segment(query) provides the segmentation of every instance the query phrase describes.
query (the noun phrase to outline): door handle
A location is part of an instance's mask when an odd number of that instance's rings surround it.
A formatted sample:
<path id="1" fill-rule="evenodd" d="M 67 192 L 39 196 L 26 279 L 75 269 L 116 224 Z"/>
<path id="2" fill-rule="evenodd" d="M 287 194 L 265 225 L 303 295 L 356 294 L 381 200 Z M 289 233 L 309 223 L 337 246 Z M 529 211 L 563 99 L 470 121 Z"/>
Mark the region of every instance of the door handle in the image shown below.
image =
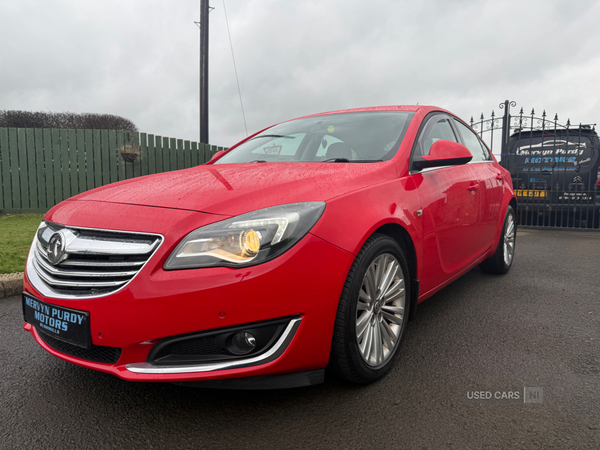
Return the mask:
<path id="1" fill-rule="evenodd" d="M 499 173 L 498 175 L 497 173 L 496 179 L 498 180 L 502 180 L 504 179 L 504 175 L 503 173 Z"/>
<path id="2" fill-rule="evenodd" d="M 469 185 L 468 190 L 472 192 L 479 190 L 479 184 L 475 182 L 473 182 Z"/>

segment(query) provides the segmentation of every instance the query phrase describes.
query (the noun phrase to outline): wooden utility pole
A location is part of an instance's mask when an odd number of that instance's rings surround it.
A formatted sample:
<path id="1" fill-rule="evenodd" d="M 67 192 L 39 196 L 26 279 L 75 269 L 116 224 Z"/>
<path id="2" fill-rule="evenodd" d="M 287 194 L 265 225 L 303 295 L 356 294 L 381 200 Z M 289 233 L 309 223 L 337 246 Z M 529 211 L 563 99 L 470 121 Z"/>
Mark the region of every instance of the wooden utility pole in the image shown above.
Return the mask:
<path id="1" fill-rule="evenodd" d="M 199 81 L 200 89 L 199 97 L 200 109 L 199 119 L 200 127 L 200 142 L 209 144 L 208 113 L 208 80 L 209 34 L 209 0 L 200 0 L 200 83 Z"/>

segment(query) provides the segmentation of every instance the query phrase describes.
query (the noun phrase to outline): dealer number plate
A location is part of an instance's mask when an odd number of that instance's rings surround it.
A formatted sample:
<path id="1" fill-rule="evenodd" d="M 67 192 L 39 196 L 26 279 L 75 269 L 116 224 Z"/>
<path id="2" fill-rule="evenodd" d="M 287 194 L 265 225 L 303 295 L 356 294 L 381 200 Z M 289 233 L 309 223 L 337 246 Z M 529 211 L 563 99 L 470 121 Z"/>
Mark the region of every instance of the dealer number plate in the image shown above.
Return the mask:
<path id="1" fill-rule="evenodd" d="M 25 321 L 36 327 L 39 331 L 47 334 L 56 339 L 84 348 L 90 348 L 91 341 L 90 336 L 89 312 L 72 309 L 58 306 L 41 301 L 33 297 L 28 294 L 24 293 L 22 298 L 23 304 L 23 309 Z"/>

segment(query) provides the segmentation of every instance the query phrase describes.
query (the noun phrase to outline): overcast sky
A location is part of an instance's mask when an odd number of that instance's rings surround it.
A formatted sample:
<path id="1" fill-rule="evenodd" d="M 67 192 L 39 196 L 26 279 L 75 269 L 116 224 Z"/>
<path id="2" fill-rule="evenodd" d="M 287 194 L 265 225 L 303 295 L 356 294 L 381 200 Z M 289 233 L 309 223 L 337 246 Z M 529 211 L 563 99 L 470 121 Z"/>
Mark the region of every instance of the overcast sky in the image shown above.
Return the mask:
<path id="1" fill-rule="evenodd" d="M 370 1 L 346 0 L 225 0 L 249 133 L 281 121 L 307 114 L 356 107 L 396 104 L 429 104 L 444 107 L 468 121 L 472 115 L 488 114 L 507 98 L 517 102 L 517 108 L 558 113 L 560 119 L 588 123 L 600 122 L 598 94 L 600 78 L 600 6 L 598 1 L 523 0 L 517 1 L 452 0 Z M 194 22 L 199 20 L 200 0 L 0 0 L 0 109 L 38 111 L 111 113 L 131 119 L 141 131 L 184 139 L 198 140 L 199 31 Z M 210 143 L 229 146 L 246 136 L 226 26 L 223 0 L 211 0 L 210 27 Z"/>

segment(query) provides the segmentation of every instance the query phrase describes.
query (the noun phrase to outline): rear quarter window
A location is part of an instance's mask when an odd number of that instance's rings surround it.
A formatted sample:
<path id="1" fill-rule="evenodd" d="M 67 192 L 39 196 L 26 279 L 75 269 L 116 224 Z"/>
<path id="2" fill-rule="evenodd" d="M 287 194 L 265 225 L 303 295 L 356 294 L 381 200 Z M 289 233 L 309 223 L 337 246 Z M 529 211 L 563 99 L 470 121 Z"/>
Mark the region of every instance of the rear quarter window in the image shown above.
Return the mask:
<path id="1" fill-rule="evenodd" d="M 463 139 L 465 145 L 471 152 L 473 156 L 472 162 L 483 161 L 492 161 L 491 156 L 487 148 L 482 143 L 479 138 L 474 132 L 461 122 L 455 119 L 455 123 Z"/>

